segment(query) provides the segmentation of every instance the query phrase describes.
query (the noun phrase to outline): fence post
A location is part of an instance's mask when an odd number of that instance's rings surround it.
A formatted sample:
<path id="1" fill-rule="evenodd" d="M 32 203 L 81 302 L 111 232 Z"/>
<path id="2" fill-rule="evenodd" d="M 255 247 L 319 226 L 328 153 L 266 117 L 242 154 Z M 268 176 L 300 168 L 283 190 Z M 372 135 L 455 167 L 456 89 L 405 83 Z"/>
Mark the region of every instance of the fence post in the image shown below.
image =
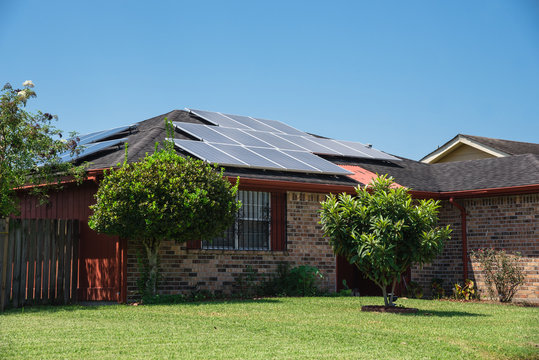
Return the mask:
<path id="1" fill-rule="evenodd" d="M 6 301 L 6 289 L 7 274 L 8 252 L 9 228 L 9 219 L 0 219 L 0 312 L 4 312 Z"/>
<path id="2" fill-rule="evenodd" d="M 75 304 L 78 300 L 78 284 L 79 250 L 79 220 L 73 220 L 73 253 L 72 268 L 71 301 Z"/>

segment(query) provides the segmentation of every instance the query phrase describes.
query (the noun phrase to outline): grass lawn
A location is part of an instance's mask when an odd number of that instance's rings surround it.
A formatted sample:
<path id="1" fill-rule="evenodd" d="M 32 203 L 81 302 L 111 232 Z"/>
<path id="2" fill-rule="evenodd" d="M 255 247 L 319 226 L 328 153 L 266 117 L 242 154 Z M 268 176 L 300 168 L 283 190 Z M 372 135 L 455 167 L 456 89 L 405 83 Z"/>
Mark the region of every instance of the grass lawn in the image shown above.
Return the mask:
<path id="1" fill-rule="evenodd" d="M 491 304 L 419 300 L 398 300 L 401 305 L 420 308 L 419 314 L 405 315 L 360 312 L 361 305 L 382 303 L 381 298 L 347 298 L 277 298 L 238 302 L 191 303 L 174 305 L 127 306 L 123 305 L 88 307 L 74 306 L 52 307 L 38 307 L 12 310 L 0 315 L 0 359 L 114 359 L 119 358 L 152 359 L 176 358 L 191 359 L 342 359 L 501 359 L 506 358 L 539 359 L 539 308 L 522 307 Z"/>

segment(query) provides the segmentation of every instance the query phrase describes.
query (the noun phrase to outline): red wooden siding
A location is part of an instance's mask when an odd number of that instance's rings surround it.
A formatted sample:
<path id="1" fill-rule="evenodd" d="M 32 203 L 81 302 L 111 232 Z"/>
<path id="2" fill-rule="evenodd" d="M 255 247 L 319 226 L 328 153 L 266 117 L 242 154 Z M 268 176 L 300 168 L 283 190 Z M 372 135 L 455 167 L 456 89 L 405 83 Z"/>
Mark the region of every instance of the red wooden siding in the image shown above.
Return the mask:
<path id="1" fill-rule="evenodd" d="M 78 282 L 78 300 L 82 301 L 97 300 L 115 301 L 124 299 L 121 271 L 125 250 L 121 245 L 127 245 L 116 237 L 98 234 L 88 227 L 88 218 L 91 212 L 89 206 L 95 203 L 94 195 L 99 185 L 92 181 L 87 181 L 79 186 L 72 184 L 68 184 L 60 191 L 51 193 L 47 204 L 39 204 L 39 198 L 25 194 L 21 194 L 21 218 L 78 219 L 80 223 L 79 277 Z"/>

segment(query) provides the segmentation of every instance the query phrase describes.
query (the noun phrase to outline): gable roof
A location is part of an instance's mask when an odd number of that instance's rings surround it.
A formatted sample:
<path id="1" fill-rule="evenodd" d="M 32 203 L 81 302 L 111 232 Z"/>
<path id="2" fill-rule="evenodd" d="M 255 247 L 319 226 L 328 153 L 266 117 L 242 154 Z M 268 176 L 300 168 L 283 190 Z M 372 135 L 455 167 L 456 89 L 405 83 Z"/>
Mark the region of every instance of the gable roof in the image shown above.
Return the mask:
<path id="1" fill-rule="evenodd" d="M 506 140 L 478 136 L 459 134 L 437 149 L 423 157 L 420 161 L 427 163 L 434 163 L 450 154 L 463 145 L 468 146 L 493 157 L 502 157 L 523 154 L 539 154 L 539 144 Z"/>
<path id="2" fill-rule="evenodd" d="M 532 143 L 515 141 L 500 139 L 477 136 L 469 135 L 460 135 L 463 137 L 469 139 L 498 150 L 504 152 L 509 155 L 528 154 L 534 154 L 539 155 L 539 143 Z"/>

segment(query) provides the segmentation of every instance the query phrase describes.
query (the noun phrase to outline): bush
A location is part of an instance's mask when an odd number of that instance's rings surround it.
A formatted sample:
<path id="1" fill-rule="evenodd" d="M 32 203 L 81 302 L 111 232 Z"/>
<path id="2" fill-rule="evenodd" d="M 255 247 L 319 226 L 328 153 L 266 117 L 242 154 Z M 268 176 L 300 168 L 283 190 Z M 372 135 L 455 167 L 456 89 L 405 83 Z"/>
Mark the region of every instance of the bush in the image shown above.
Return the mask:
<path id="1" fill-rule="evenodd" d="M 317 279 L 323 278 L 323 276 L 319 269 L 313 266 L 302 265 L 291 269 L 289 263 L 281 263 L 278 267 L 276 276 L 262 283 L 260 287 L 260 291 L 263 295 L 272 296 L 312 296 L 318 294 L 319 292 L 316 285 Z"/>
<path id="2" fill-rule="evenodd" d="M 524 277 L 522 267 L 518 264 L 520 257 L 520 253 L 510 254 L 503 250 L 498 251 L 493 249 L 488 248 L 486 249 L 480 249 L 472 252 L 472 256 L 479 262 L 482 268 L 488 288 L 489 295 L 493 298 L 497 298 L 502 302 L 510 302 L 518 289 L 524 282 Z"/>
<path id="3" fill-rule="evenodd" d="M 460 283 L 456 283 L 453 290 L 455 299 L 462 300 L 470 300 L 476 298 L 476 292 L 475 285 L 473 281 L 469 279 L 465 280 L 464 286 L 459 284 Z"/>
<path id="4" fill-rule="evenodd" d="M 431 286 L 432 298 L 436 299 L 440 299 L 444 297 L 445 295 L 445 291 L 443 287 L 443 281 L 442 279 L 434 278 L 431 282 Z"/>
<path id="5" fill-rule="evenodd" d="M 412 281 L 411 280 L 406 288 L 406 290 L 407 296 L 411 298 L 416 298 L 421 299 L 423 296 L 423 290 L 421 286 L 416 282 Z"/>

